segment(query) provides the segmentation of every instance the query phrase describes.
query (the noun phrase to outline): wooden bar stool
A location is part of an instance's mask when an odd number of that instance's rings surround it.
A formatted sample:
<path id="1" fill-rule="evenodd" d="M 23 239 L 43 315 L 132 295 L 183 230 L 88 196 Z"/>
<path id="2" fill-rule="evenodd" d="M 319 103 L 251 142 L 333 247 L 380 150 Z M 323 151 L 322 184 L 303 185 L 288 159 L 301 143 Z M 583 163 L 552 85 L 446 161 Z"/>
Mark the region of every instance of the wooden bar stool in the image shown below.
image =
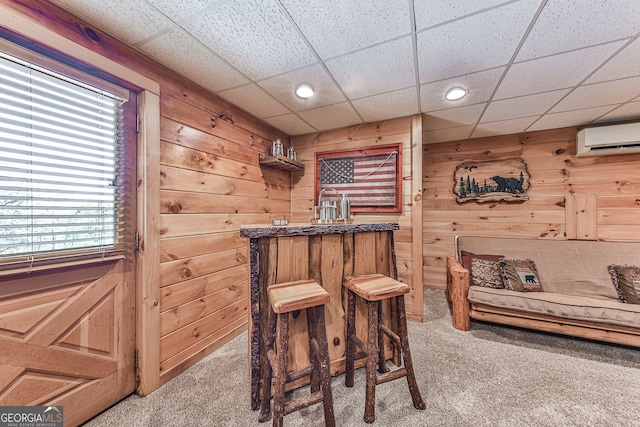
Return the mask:
<path id="1" fill-rule="evenodd" d="M 274 391 L 273 426 L 283 426 L 283 416 L 323 401 L 324 409 L 325 425 L 333 427 L 335 423 L 330 378 L 328 348 L 325 325 L 324 305 L 330 301 L 330 294 L 314 280 L 300 280 L 272 285 L 267 292 L 271 308 L 270 313 L 266 346 L 267 362 L 261 371 L 263 381 L 259 422 L 268 421 L 271 417 L 270 398 L 272 382 Z M 310 367 L 287 373 L 289 345 L 289 314 L 294 311 L 306 309 L 307 319 Z M 285 402 L 285 388 L 286 384 L 308 375 L 310 376 L 310 394 Z M 277 346 L 273 346 L 277 338 Z"/>
<path id="2" fill-rule="evenodd" d="M 408 340 L 405 307 L 404 302 L 404 294 L 409 292 L 408 285 L 381 274 L 374 274 L 354 277 L 345 281 L 344 285 L 348 290 L 348 299 L 346 345 L 346 362 L 345 385 L 351 388 L 354 384 L 354 366 L 356 357 L 367 357 L 366 374 L 366 396 L 364 420 L 367 424 L 375 421 L 375 387 L 379 384 L 406 377 L 413 402 L 415 408 L 424 410 L 426 406 L 420 394 L 414 373 Z M 368 307 L 368 339 L 366 344 L 356 336 L 355 320 L 356 314 L 356 295 L 364 299 Z M 394 298 L 396 302 L 396 316 L 398 335 L 382 323 L 381 300 L 390 298 Z M 384 345 L 384 335 L 389 337 L 392 342 L 399 350 L 399 366 L 404 355 L 404 366 L 392 371 L 388 369 L 385 362 Z M 355 354 L 356 346 L 365 352 Z M 375 373 L 377 363 L 379 373 Z"/>

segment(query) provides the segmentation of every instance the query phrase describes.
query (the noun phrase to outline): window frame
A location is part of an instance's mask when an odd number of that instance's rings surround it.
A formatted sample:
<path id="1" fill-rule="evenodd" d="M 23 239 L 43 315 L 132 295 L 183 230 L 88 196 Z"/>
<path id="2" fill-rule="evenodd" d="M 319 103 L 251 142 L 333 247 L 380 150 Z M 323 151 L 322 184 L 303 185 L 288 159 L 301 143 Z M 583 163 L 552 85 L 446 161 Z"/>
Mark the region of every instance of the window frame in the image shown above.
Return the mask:
<path id="1" fill-rule="evenodd" d="M 25 47 L 19 44 L 20 38 L 15 43 L 2 37 L 0 32 L 0 51 L 27 62 L 80 82 L 116 95 L 126 100 L 123 105 L 123 120 L 128 128 L 127 133 L 122 142 L 125 159 L 122 163 L 128 163 L 125 180 L 128 188 L 124 188 L 121 182 L 117 190 L 124 190 L 127 194 L 120 198 L 125 205 L 129 199 L 136 200 L 135 187 L 130 184 L 136 180 L 136 153 L 137 139 L 135 135 L 137 108 L 137 99 L 134 86 L 127 87 L 114 83 L 120 79 L 112 78 L 108 81 L 101 76 L 94 75 L 103 73 L 90 73 L 91 69 L 79 61 L 58 53 L 39 45 Z M 120 259 L 124 259 L 135 250 L 133 246 L 136 223 L 135 203 L 133 203 L 134 210 L 128 216 L 135 219 L 125 226 L 127 236 L 120 239 L 124 245 L 121 249 L 110 252 L 103 252 L 94 248 L 67 250 L 60 250 L 43 253 L 20 254 L 13 257 L 5 257 L 0 260 L 0 277 L 10 275 L 59 268 L 66 268 L 75 266 Z"/>

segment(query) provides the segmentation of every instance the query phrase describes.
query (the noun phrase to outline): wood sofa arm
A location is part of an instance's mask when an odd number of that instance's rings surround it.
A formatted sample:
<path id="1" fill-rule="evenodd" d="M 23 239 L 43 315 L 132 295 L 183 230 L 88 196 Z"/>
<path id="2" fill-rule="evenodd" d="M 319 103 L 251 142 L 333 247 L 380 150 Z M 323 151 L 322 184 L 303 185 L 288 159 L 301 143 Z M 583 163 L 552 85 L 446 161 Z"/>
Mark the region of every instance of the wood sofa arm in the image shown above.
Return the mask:
<path id="1" fill-rule="evenodd" d="M 460 262 L 453 257 L 448 256 L 446 265 L 447 267 L 447 297 L 452 305 L 452 311 L 453 325 L 455 329 L 466 331 L 470 330 L 470 304 L 468 298 L 470 272 L 462 266 Z"/>

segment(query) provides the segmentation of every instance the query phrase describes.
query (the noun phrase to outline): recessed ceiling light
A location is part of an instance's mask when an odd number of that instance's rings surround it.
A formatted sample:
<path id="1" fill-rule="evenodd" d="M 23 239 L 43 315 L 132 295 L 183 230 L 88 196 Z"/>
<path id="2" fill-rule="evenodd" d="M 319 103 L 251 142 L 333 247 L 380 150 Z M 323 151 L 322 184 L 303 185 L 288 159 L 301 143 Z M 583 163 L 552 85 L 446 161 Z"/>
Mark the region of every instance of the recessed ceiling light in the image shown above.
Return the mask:
<path id="1" fill-rule="evenodd" d="M 301 98 L 306 99 L 312 96 L 313 96 L 314 92 L 313 88 L 310 85 L 306 84 L 300 84 L 296 89 L 296 95 Z"/>
<path id="2" fill-rule="evenodd" d="M 461 99 L 467 94 L 467 90 L 463 88 L 459 87 L 455 87 L 451 89 L 446 93 L 445 98 L 449 101 L 453 101 Z"/>

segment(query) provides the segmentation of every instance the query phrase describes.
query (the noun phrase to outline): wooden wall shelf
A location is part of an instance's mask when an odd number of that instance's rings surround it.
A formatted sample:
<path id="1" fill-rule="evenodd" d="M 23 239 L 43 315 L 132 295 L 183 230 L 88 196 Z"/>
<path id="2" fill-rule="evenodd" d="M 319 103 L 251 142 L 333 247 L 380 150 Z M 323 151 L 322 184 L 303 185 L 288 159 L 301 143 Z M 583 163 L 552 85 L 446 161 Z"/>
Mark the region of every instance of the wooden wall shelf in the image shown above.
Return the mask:
<path id="1" fill-rule="evenodd" d="M 298 162 L 281 155 L 273 156 L 268 156 L 262 153 L 259 153 L 259 165 L 267 167 L 287 171 L 301 171 L 305 169 L 304 164 Z"/>

